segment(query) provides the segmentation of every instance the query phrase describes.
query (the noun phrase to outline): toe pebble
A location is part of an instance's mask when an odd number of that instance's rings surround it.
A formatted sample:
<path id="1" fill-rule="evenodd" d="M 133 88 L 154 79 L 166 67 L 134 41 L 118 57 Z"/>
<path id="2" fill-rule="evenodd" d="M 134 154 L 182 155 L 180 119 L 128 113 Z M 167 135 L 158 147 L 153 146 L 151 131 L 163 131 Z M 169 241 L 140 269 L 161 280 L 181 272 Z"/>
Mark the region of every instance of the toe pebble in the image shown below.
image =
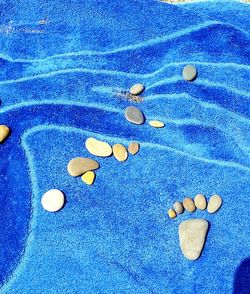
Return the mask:
<path id="1" fill-rule="evenodd" d="M 113 147 L 113 154 L 116 159 L 121 162 L 125 161 L 127 159 L 128 155 L 127 149 L 121 144 L 115 144 Z"/>
<path id="2" fill-rule="evenodd" d="M 133 85 L 130 89 L 130 94 L 134 95 L 138 95 L 142 93 L 143 92 L 145 88 L 144 85 L 140 84 L 137 84 Z"/>
<path id="3" fill-rule="evenodd" d="M 10 132 L 9 126 L 8 128 L 6 125 L 0 125 L 0 143 L 2 143 L 8 136 Z"/>
<path id="4" fill-rule="evenodd" d="M 173 207 L 176 213 L 178 214 L 182 214 L 184 212 L 184 208 L 182 202 L 177 201 L 177 202 L 174 203 Z"/>
<path id="5" fill-rule="evenodd" d="M 205 196 L 201 194 L 197 194 L 194 199 L 195 205 L 198 209 L 203 210 L 205 210 L 207 206 L 207 202 Z"/>
<path id="6" fill-rule="evenodd" d="M 139 143 L 135 142 L 133 142 L 129 145 L 128 149 L 129 153 L 133 155 L 136 155 L 134 154 L 138 153 L 139 149 L 140 148 Z"/>
<path id="7" fill-rule="evenodd" d="M 187 198 L 184 198 L 183 203 L 184 208 L 189 212 L 194 212 L 196 209 L 196 207 L 195 207 L 193 199 L 189 197 L 185 197 Z"/>
<path id="8" fill-rule="evenodd" d="M 173 209 L 169 209 L 168 212 L 169 217 L 171 218 L 175 218 L 176 217 L 176 213 Z"/>
<path id="9" fill-rule="evenodd" d="M 63 206 L 65 201 L 65 197 L 63 193 L 60 190 L 56 189 L 52 189 L 48 191 L 42 196 L 41 203 L 44 209 L 50 212 L 55 212 L 60 210 Z"/>
<path id="10" fill-rule="evenodd" d="M 213 195 L 209 200 L 207 208 L 207 210 L 209 213 L 213 213 L 217 212 L 220 208 L 222 204 L 222 198 L 218 195 Z"/>
<path id="11" fill-rule="evenodd" d="M 149 125 L 155 128 L 163 128 L 165 125 L 163 122 L 155 120 L 151 120 L 150 122 L 149 120 Z"/>
<path id="12" fill-rule="evenodd" d="M 83 182 L 87 184 L 87 185 L 91 185 L 94 183 L 95 177 L 95 173 L 93 171 L 89 171 L 85 173 L 84 173 L 81 178 Z"/>
<path id="13" fill-rule="evenodd" d="M 134 106 L 130 106 L 126 108 L 125 113 L 125 118 L 130 122 L 135 124 L 140 125 L 144 123 L 145 119 L 144 115 L 141 110 Z"/>

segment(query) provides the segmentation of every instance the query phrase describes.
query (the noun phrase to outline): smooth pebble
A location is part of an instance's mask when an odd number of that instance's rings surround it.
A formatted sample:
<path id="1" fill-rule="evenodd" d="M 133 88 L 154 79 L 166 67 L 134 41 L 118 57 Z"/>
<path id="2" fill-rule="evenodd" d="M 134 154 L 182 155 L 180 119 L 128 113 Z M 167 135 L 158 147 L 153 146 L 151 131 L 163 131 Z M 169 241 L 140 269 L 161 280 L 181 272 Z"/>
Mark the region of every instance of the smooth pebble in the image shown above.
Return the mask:
<path id="1" fill-rule="evenodd" d="M 213 195 L 209 200 L 207 208 L 207 210 L 209 213 L 213 213 L 217 212 L 220 208 L 222 204 L 222 198 L 218 195 Z"/>
<path id="2" fill-rule="evenodd" d="M 141 110 L 134 106 L 130 106 L 126 108 L 125 113 L 125 117 L 129 122 L 140 125 L 144 123 L 145 119 L 144 115 Z"/>
<path id="3" fill-rule="evenodd" d="M 150 122 L 149 120 L 149 125 L 155 128 L 163 128 L 165 125 L 163 122 L 155 120 L 151 120 Z"/>
<path id="4" fill-rule="evenodd" d="M 184 208 L 182 202 L 177 201 L 177 202 L 174 203 L 173 207 L 176 213 L 178 214 L 182 214 L 184 212 Z"/>
<path id="5" fill-rule="evenodd" d="M 140 147 L 139 143 L 135 142 L 134 142 L 130 143 L 130 144 L 128 148 L 129 153 L 133 155 L 136 155 L 134 154 L 138 153 Z"/>
<path id="6" fill-rule="evenodd" d="M 93 171 L 89 171 L 85 173 L 84 173 L 81 178 L 83 182 L 87 184 L 87 185 L 91 185 L 94 183 L 95 177 L 95 173 Z"/>
<path id="7" fill-rule="evenodd" d="M 99 163 L 93 159 L 87 158 L 78 157 L 73 159 L 68 163 L 67 169 L 69 174 L 72 176 L 76 177 L 81 175 L 88 171 L 94 170 L 98 168 L 99 168 Z"/>
<path id="8" fill-rule="evenodd" d="M 0 143 L 2 143 L 8 136 L 10 132 L 9 126 L 8 128 L 6 125 L 0 125 Z"/>
<path id="9" fill-rule="evenodd" d="M 106 142 L 101 141 L 93 138 L 91 137 L 86 140 L 85 145 L 87 149 L 91 154 L 102 157 L 107 157 L 111 155 L 112 153 L 112 147 Z"/>
<path id="10" fill-rule="evenodd" d="M 189 212 L 194 212 L 196 209 L 193 199 L 189 197 L 185 197 L 187 198 L 184 198 L 183 203 L 184 208 Z"/>
<path id="11" fill-rule="evenodd" d="M 176 217 L 176 213 L 173 209 L 169 209 L 168 212 L 169 217 L 171 218 L 175 218 Z"/>
<path id="12" fill-rule="evenodd" d="M 55 212 L 60 210 L 63 206 L 65 201 L 65 197 L 62 191 L 61 191 L 57 189 L 52 189 L 48 191 L 42 196 L 41 203 L 44 209 L 50 212 Z"/>
<path id="13" fill-rule="evenodd" d="M 191 65 L 186 65 L 183 70 L 183 76 L 186 81 L 192 81 L 196 78 L 197 74 L 197 71 L 195 67 Z"/>
<path id="14" fill-rule="evenodd" d="M 207 202 L 205 196 L 202 194 L 197 194 L 194 199 L 195 206 L 199 209 L 201 210 L 205 210 L 207 206 Z"/>
<path id="15" fill-rule="evenodd" d="M 127 159 L 128 155 L 127 149 L 121 144 L 115 144 L 113 147 L 113 154 L 116 159 L 121 162 L 125 161 Z"/>
<path id="16" fill-rule="evenodd" d="M 143 84 L 137 84 L 133 85 L 130 89 L 130 94 L 134 95 L 138 95 L 142 93 L 143 92 L 145 88 Z"/>
<path id="17" fill-rule="evenodd" d="M 208 229 L 208 221 L 204 219 L 188 219 L 190 220 L 183 221 L 179 226 L 179 241 L 181 249 L 182 252 L 185 257 L 190 260 L 195 260 L 199 258 L 200 256 L 205 243 L 207 233 Z"/>

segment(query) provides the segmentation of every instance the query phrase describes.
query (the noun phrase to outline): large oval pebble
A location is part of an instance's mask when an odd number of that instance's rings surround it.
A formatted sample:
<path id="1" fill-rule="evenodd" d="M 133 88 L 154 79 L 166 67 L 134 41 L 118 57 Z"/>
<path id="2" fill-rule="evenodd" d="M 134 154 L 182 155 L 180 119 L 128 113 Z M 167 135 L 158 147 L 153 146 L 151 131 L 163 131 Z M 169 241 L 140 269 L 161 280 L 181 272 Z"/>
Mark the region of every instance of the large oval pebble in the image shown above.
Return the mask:
<path id="1" fill-rule="evenodd" d="M 207 208 L 207 210 L 209 213 L 213 213 L 217 212 L 220 208 L 222 204 L 222 198 L 218 195 L 213 195 L 209 200 Z"/>
<path id="2" fill-rule="evenodd" d="M 8 128 L 6 125 L 0 125 L 0 143 L 2 143 L 8 136 L 10 132 L 9 126 Z"/>
<path id="3" fill-rule="evenodd" d="M 54 212 L 58 211 L 64 206 L 65 198 L 64 194 L 59 190 L 57 189 L 52 189 L 48 191 L 42 196 L 41 203 L 44 209 L 50 212 Z"/>
<path id="4" fill-rule="evenodd" d="M 141 94 L 144 90 L 145 88 L 143 84 L 137 84 L 133 85 L 130 89 L 130 93 L 133 95 L 137 95 Z"/>
<path id="5" fill-rule="evenodd" d="M 78 157 L 73 159 L 68 163 L 67 169 L 69 174 L 72 176 L 76 177 L 81 175 L 88 171 L 94 170 L 98 168 L 99 168 L 99 163 L 93 159 L 87 158 Z"/>
<path id="6" fill-rule="evenodd" d="M 177 201 L 177 202 L 174 203 L 173 207 L 176 213 L 178 214 L 182 214 L 184 212 L 184 208 L 182 202 Z"/>
<path id="7" fill-rule="evenodd" d="M 92 138 L 88 138 L 85 143 L 85 145 L 87 149 L 91 154 L 102 157 L 107 157 L 111 155 L 112 153 L 112 148 L 108 143 Z"/>
<path id="8" fill-rule="evenodd" d="M 129 122 L 140 125 L 144 123 L 145 119 L 144 115 L 141 110 L 134 106 L 130 106 L 126 108 L 125 113 L 125 117 Z"/>
<path id="9" fill-rule="evenodd" d="M 197 194 L 194 199 L 195 205 L 198 209 L 203 210 L 205 210 L 207 206 L 207 202 L 205 196 L 201 194 Z"/>
<path id="10" fill-rule="evenodd" d="M 183 70 L 183 76 L 186 81 L 192 81 L 196 78 L 197 74 L 197 71 L 195 67 L 191 65 L 186 65 Z"/>
<path id="11" fill-rule="evenodd" d="M 128 148 L 129 153 L 133 155 L 136 155 L 134 154 L 138 153 L 140 147 L 139 143 L 135 142 L 134 142 L 130 143 L 130 144 Z"/>
<path id="12" fill-rule="evenodd" d="M 125 161 L 127 159 L 128 155 L 127 149 L 121 144 L 115 144 L 113 147 L 113 154 L 116 159 L 121 162 Z"/>
<path id="13" fill-rule="evenodd" d="M 193 199 L 189 197 L 185 197 L 187 198 L 184 198 L 183 203 L 184 208 L 188 211 L 190 212 L 194 212 L 196 209 Z"/>

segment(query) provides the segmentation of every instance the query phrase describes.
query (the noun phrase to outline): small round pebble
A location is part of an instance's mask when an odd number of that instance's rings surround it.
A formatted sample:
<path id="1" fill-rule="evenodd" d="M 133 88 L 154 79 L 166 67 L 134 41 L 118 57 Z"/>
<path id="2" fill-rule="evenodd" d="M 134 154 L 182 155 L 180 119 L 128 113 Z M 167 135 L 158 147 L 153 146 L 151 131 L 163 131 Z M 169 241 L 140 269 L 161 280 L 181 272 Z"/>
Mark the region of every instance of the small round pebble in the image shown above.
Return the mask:
<path id="1" fill-rule="evenodd" d="M 81 175 L 88 171 L 94 170 L 98 168 L 99 168 L 99 163 L 96 161 L 92 159 L 88 158 L 76 157 L 78 158 L 73 158 L 68 164 L 67 168 L 68 172 L 71 176 L 76 177 Z"/>
<path id="2" fill-rule="evenodd" d="M 9 126 L 8 128 L 6 125 L 0 125 L 0 143 L 4 142 L 4 141 L 8 136 L 10 132 Z"/>
<path id="3" fill-rule="evenodd" d="M 168 212 L 169 217 L 171 218 L 175 218 L 176 217 L 176 213 L 173 209 L 169 209 Z"/>
<path id="4" fill-rule="evenodd" d="M 150 122 L 149 120 L 149 125 L 155 128 L 163 128 L 165 125 L 163 122 L 155 120 L 151 120 Z"/>
<path id="5" fill-rule="evenodd" d="M 135 124 L 140 125 L 144 123 L 145 119 L 144 115 L 140 109 L 134 106 L 130 106 L 126 108 L 125 113 L 125 118 L 130 122 Z"/>
<path id="6" fill-rule="evenodd" d="M 178 214 L 182 214 L 184 212 L 184 208 L 182 202 L 177 201 L 177 202 L 174 203 L 173 207 L 176 213 Z"/>
<path id="7" fill-rule="evenodd" d="M 126 148 L 121 144 L 115 144 L 113 147 L 113 152 L 114 156 L 117 160 L 121 162 L 125 161 L 128 157 L 128 153 Z"/>
<path id="8" fill-rule="evenodd" d="M 87 184 L 87 185 L 91 185 L 94 183 L 95 177 L 95 173 L 93 171 L 89 171 L 85 173 L 84 173 L 81 178 L 83 182 Z"/>
<path id="9" fill-rule="evenodd" d="M 91 137 L 87 139 L 85 143 L 85 146 L 90 153 L 97 156 L 103 157 L 107 157 L 111 155 L 112 153 L 112 148 L 108 143 L 98 140 L 94 138 Z"/>
<path id="10" fill-rule="evenodd" d="M 130 89 L 130 94 L 134 95 L 138 95 L 142 93 L 145 89 L 144 85 L 142 84 L 137 84 L 133 85 Z"/>
<path id="11" fill-rule="evenodd" d="M 192 81 L 196 78 L 197 74 L 197 71 L 195 67 L 191 65 L 186 65 L 183 70 L 183 78 L 187 81 Z"/>
<path id="12" fill-rule="evenodd" d="M 57 189 L 52 189 L 48 191 L 42 196 L 41 203 L 44 209 L 50 212 L 54 212 L 58 211 L 64 206 L 65 198 L 63 192 Z"/>
<path id="13" fill-rule="evenodd" d="M 202 194 L 197 194 L 194 199 L 195 205 L 198 209 L 203 210 L 205 210 L 207 206 L 207 202 L 205 196 Z"/>
<path id="14" fill-rule="evenodd" d="M 218 195 L 213 195 L 209 200 L 207 208 L 207 210 L 209 213 L 213 213 L 217 212 L 220 208 L 222 204 L 222 198 Z"/>
<path id="15" fill-rule="evenodd" d="M 185 197 L 187 198 L 184 198 L 183 203 L 184 208 L 189 212 L 194 212 L 196 209 L 193 199 L 189 197 Z"/>
<path id="16" fill-rule="evenodd" d="M 138 153 L 140 147 L 139 143 L 135 142 L 134 142 L 130 143 L 130 144 L 128 148 L 129 153 L 133 155 L 136 155 L 134 154 Z"/>

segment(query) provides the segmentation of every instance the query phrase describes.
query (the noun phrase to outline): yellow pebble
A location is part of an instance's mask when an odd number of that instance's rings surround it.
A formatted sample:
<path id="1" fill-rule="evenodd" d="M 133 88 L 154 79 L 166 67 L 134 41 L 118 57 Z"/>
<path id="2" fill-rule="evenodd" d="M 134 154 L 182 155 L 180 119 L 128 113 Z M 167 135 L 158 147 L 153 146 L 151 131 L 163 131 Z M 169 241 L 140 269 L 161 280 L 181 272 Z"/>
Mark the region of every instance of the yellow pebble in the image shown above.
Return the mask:
<path id="1" fill-rule="evenodd" d="M 10 131 L 9 127 L 8 127 L 5 125 L 0 125 L 0 143 L 1 143 L 5 140 L 8 135 L 9 135 Z"/>
<path id="2" fill-rule="evenodd" d="M 176 213 L 173 209 L 169 209 L 168 212 L 169 217 L 171 218 L 175 218 L 176 217 Z"/>
<path id="3" fill-rule="evenodd" d="M 95 173 L 93 171 L 89 171 L 85 173 L 84 173 L 81 178 L 82 178 L 82 181 L 89 185 L 92 185 L 95 179 Z"/>
<path id="4" fill-rule="evenodd" d="M 155 120 L 151 120 L 153 121 L 149 121 L 149 124 L 153 127 L 157 128 L 161 128 L 165 126 L 165 124 L 163 122 Z"/>

